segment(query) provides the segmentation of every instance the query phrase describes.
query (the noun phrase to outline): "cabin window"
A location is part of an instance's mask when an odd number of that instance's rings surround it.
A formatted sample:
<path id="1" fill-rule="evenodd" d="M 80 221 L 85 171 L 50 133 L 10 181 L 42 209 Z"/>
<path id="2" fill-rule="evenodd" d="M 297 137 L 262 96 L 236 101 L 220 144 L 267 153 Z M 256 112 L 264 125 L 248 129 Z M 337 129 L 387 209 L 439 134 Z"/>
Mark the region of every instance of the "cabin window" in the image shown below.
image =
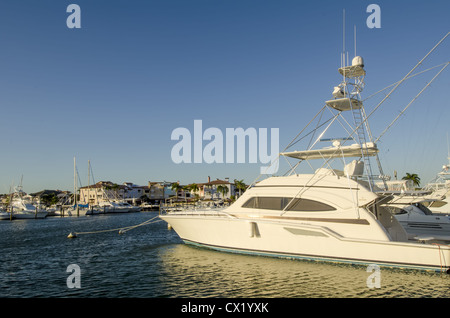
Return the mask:
<path id="1" fill-rule="evenodd" d="M 414 205 L 419 208 L 422 212 L 424 212 L 425 215 L 431 215 L 433 214 L 431 210 L 429 210 L 426 206 L 421 203 L 415 203 Z"/>
<path id="2" fill-rule="evenodd" d="M 397 207 L 387 206 L 388 210 L 394 215 L 408 214 L 406 213 L 409 213 L 405 210 L 401 208 Z"/>
<path id="3" fill-rule="evenodd" d="M 282 197 L 253 197 L 248 200 L 241 206 L 244 208 L 264 209 L 275 210 L 283 210 L 290 202 L 290 204 L 286 210 L 289 211 L 332 211 L 337 209 L 327 204 L 312 200 L 295 198 L 297 199 L 292 200 L 292 198 Z"/>
<path id="4" fill-rule="evenodd" d="M 256 199 L 257 205 L 257 207 L 261 209 L 278 210 L 282 209 L 281 208 L 281 204 L 282 198 L 272 197 L 260 197 Z"/>
<path id="5" fill-rule="evenodd" d="M 285 203 L 286 198 L 280 197 L 252 197 L 244 203 L 242 207 L 247 208 L 265 209 L 276 210 L 282 210 L 287 203 L 286 201 Z"/>
<path id="6" fill-rule="evenodd" d="M 255 208 L 256 200 L 256 199 L 257 198 L 253 197 L 251 198 L 245 202 L 242 206 L 244 208 Z"/>
<path id="7" fill-rule="evenodd" d="M 335 208 L 329 205 L 322 202 L 307 199 L 295 198 L 287 208 L 286 210 L 289 211 L 306 211 L 310 212 L 325 211 L 331 211 L 336 210 Z"/>

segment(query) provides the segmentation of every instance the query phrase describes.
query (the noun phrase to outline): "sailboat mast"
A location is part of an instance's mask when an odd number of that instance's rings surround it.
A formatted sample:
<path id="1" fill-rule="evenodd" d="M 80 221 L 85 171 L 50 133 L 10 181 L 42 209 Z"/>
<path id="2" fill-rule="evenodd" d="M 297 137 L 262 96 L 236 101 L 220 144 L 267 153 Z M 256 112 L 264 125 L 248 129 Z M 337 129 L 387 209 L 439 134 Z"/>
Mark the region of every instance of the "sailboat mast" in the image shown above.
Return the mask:
<path id="1" fill-rule="evenodd" d="M 77 204 L 77 181 L 76 164 L 76 157 L 74 157 L 74 198 L 73 203 L 74 201 L 74 206 L 78 205 Z"/>
<path id="2" fill-rule="evenodd" d="M 90 160 L 88 160 L 88 207 L 90 207 Z"/>

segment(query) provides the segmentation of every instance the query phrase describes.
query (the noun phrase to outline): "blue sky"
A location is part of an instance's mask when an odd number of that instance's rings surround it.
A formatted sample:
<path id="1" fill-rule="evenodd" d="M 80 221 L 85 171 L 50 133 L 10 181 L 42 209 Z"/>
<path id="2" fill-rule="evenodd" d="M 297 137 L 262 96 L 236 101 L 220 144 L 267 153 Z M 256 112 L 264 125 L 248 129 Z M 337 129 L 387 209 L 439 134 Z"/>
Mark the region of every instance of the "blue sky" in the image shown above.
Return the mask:
<path id="1" fill-rule="evenodd" d="M 238 179 L 250 183 L 258 176 L 260 164 L 174 164 L 171 159 L 171 149 L 177 142 L 170 139 L 172 131 L 181 126 L 193 131 L 194 120 L 202 119 L 204 129 L 215 126 L 225 132 L 225 128 L 280 128 L 280 150 L 303 128 L 331 95 L 332 88 L 340 81 L 338 71 L 342 46 L 342 10 L 346 10 L 346 44 L 351 58 L 353 54 L 353 25 L 357 27 L 357 54 L 364 57 L 367 74 L 363 98 L 401 79 L 449 30 L 450 1 L 360 1 L 234 0 L 60 1 L 19 1 L 5 0 L 0 3 L 0 133 L 2 146 L 0 160 L 0 193 L 8 192 L 11 185 L 18 185 L 22 175 L 25 192 L 53 189 L 71 190 L 73 186 L 73 158 L 76 157 L 82 185 L 87 185 L 87 161 L 91 160 L 95 181 L 105 180 L 143 184 L 152 181 L 204 182 L 208 177 Z M 418 173 L 425 183 L 447 162 L 450 73 L 448 68 L 420 97 L 380 142 L 380 156 L 387 175 L 396 169 L 400 177 L 407 172 Z M 433 76 L 435 72 L 425 74 L 397 91 L 373 118 L 372 128 L 376 137 Z M 450 37 L 424 63 L 421 70 L 450 61 Z M 81 29 L 68 29 L 66 6 L 76 2 L 81 8 Z M 372 2 L 381 7 L 381 29 L 368 29 L 366 8 Z M 369 109 L 377 103 L 371 99 L 365 104 Z"/>

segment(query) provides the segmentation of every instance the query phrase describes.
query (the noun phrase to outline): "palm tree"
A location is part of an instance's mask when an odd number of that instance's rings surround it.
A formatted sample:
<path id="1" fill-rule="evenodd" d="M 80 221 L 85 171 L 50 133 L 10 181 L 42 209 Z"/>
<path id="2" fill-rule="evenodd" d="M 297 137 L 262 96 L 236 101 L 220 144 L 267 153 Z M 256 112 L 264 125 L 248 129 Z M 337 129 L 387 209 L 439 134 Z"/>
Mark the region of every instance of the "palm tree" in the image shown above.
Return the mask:
<path id="1" fill-rule="evenodd" d="M 188 190 L 191 194 L 191 199 L 193 194 L 195 198 L 197 201 L 199 197 L 199 195 L 195 192 L 199 191 L 199 188 L 197 184 L 195 183 L 191 184 L 186 186 L 186 190 Z"/>
<path id="2" fill-rule="evenodd" d="M 176 198 L 178 201 L 178 191 L 183 188 L 182 187 L 179 183 L 172 183 L 171 188 L 176 194 Z"/>
<path id="3" fill-rule="evenodd" d="M 189 190 L 192 192 L 197 192 L 199 189 L 198 185 L 196 183 L 192 183 L 194 184 L 189 185 Z"/>
<path id="4" fill-rule="evenodd" d="M 57 195 L 54 193 L 50 193 L 52 194 L 43 194 L 41 198 L 41 200 L 45 205 L 50 206 L 55 204 L 59 202 Z"/>
<path id="5" fill-rule="evenodd" d="M 241 180 L 234 179 L 234 184 L 235 188 L 239 191 L 239 195 L 240 197 L 242 193 L 245 192 L 245 191 L 247 187 L 245 183 L 244 184 L 243 179 Z"/>
<path id="6" fill-rule="evenodd" d="M 412 180 L 415 185 L 420 186 L 420 177 L 416 174 L 415 173 L 411 174 L 410 173 L 406 173 L 406 176 L 403 177 L 402 180 Z"/>
<path id="7" fill-rule="evenodd" d="M 222 193 L 223 200 L 224 198 L 225 200 L 225 195 L 227 194 L 229 190 L 227 186 L 223 185 L 219 185 L 218 187 L 217 185 L 217 191 L 221 193 Z"/>
<path id="8" fill-rule="evenodd" d="M 111 188 L 115 193 L 116 198 L 118 198 L 119 195 L 118 195 L 120 187 L 120 185 L 115 183 L 114 182 L 111 186 Z"/>

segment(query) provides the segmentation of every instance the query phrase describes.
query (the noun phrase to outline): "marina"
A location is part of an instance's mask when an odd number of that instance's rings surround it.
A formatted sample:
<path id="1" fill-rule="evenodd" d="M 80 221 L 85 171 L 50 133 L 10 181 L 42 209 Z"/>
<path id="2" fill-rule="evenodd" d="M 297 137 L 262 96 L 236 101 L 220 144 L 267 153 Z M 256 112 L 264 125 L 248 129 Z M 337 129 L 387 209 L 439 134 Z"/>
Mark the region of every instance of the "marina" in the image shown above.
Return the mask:
<path id="1" fill-rule="evenodd" d="M 299 299 L 345 299 L 450 298 L 450 218 L 449 59 L 448 0 L 429 4 L 422 1 L 361 3 L 236 0 L 113 2 L 106 4 L 88 2 L 66 5 L 25 0 L 2 3 L 0 12 L 2 73 L 2 154 L 0 158 L 0 299 L 15 306 L 13 300 L 50 299 L 47 309 L 54 309 L 54 300 L 87 300 L 108 309 L 133 310 L 132 303 L 166 314 L 200 313 L 210 315 L 227 312 L 291 314 L 300 308 Z M 328 307 L 334 313 L 346 303 Z"/>

